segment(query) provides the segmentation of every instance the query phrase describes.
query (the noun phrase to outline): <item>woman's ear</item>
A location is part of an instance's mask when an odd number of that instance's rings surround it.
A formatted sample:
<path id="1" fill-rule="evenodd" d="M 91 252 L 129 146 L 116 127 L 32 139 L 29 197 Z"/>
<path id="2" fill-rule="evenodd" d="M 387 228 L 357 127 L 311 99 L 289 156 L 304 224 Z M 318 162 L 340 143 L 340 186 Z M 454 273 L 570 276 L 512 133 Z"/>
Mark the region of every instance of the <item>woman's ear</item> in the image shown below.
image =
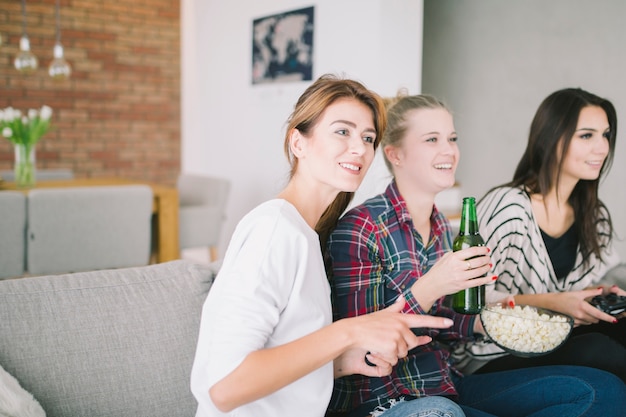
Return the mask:
<path id="1" fill-rule="evenodd" d="M 304 152 L 306 148 L 306 139 L 302 135 L 298 129 L 292 129 L 289 140 L 290 149 L 293 155 L 298 158 L 302 158 L 304 156 Z"/>
<path id="2" fill-rule="evenodd" d="M 398 149 L 395 146 L 391 145 L 386 145 L 383 149 L 383 150 L 388 161 L 393 165 L 399 165 L 400 162 L 399 153 Z"/>

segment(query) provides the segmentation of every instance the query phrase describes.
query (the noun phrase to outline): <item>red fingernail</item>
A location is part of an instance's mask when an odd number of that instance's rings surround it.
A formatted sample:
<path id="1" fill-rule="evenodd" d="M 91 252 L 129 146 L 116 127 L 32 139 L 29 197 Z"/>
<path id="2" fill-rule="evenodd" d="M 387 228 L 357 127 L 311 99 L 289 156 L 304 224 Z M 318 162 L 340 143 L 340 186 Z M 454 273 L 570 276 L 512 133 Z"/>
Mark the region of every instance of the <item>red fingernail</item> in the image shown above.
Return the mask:
<path id="1" fill-rule="evenodd" d="M 515 307 L 515 305 L 514 300 L 513 302 L 512 300 L 508 302 L 508 304 L 511 308 Z"/>
<path id="2" fill-rule="evenodd" d="M 492 275 L 492 280 L 497 280 L 498 276 L 494 275 L 493 277 Z"/>
<path id="3" fill-rule="evenodd" d="M 618 322 L 617 318 L 616 320 L 615 318 L 612 323 L 615 324 L 619 323 Z"/>
<path id="4" fill-rule="evenodd" d="M 492 268 L 493 266 L 493 264 L 491 263 L 489 263 L 489 267 Z"/>
<path id="5" fill-rule="evenodd" d="M 487 247 L 488 254 L 490 251 L 491 251 L 489 247 Z"/>
<path id="6" fill-rule="evenodd" d="M 601 290 L 604 288 L 601 286 L 599 287 L 596 288 L 600 290 Z"/>

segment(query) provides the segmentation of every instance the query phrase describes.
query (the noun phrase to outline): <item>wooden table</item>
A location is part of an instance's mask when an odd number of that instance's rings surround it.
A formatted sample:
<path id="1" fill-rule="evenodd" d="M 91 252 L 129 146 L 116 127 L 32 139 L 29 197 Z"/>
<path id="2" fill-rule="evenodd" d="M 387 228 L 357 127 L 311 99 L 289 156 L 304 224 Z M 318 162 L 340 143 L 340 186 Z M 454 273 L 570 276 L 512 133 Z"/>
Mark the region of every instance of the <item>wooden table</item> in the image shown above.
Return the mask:
<path id="1" fill-rule="evenodd" d="M 38 181 L 35 186 L 29 189 L 18 189 L 14 182 L 0 182 L 0 190 L 15 190 L 27 192 L 31 189 L 72 187 L 106 186 L 139 184 L 151 186 L 154 197 L 153 212 L 155 216 L 155 228 L 154 232 L 156 236 L 156 262 L 164 262 L 180 258 L 179 239 L 178 211 L 179 209 L 178 192 L 176 188 L 148 182 L 121 178 L 81 178 L 79 179 Z"/>

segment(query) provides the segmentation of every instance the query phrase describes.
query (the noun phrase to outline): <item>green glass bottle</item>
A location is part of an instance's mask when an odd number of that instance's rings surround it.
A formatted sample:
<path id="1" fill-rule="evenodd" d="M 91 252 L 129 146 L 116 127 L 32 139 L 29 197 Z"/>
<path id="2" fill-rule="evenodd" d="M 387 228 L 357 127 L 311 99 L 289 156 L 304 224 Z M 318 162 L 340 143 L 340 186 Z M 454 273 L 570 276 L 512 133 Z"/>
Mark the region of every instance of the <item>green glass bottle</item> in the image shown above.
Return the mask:
<path id="1" fill-rule="evenodd" d="M 457 251 L 463 249 L 475 246 L 485 246 L 484 240 L 479 234 L 477 217 L 476 212 L 476 202 L 474 197 L 464 197 L 463 202 L 459 234 L 454 240 L 453 245 L 453 251 Z M 455 311 L 462 314 L 479 314 L 485 304 L 485 286 L 481 285 L 460 291 L 453 295 L 453 299 L 452 306 Z M 469 258 L 468 261 L 473 258 Z"/>

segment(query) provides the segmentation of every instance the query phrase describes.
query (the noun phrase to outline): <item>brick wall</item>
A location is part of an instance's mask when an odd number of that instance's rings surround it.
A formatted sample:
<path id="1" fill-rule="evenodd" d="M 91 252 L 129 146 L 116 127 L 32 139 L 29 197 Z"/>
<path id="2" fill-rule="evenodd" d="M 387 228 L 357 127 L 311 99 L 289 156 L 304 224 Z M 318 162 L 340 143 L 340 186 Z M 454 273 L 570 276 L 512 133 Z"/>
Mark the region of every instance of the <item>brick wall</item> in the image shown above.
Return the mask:
<path id="1" fill-rule="evenodd" d="M 23 110 L 47 104 L 53 109 L 53 129 L 43 137 L 37 147 L 37 167 L 42 168 L 71 168 L 77 177 L 116 176 L 174 184 L 180 165 L 180 0 L 61 0 L 61 38 L 66 58 L 72 67 L 72 77 L 65 81 L 52 81 L 47 72 L 55 39 L 55 0 L 26 0 L 27 29 L 32 51 L 39 60 L 39 69 L 31 75 L 21 75 L 12 64 L 18 48 L 22 22 L 20 0 L 0 0 L 0 108 L 11 106 Z M 0 136 L 0 170 L 13 169 L 13 144 Z"/>

